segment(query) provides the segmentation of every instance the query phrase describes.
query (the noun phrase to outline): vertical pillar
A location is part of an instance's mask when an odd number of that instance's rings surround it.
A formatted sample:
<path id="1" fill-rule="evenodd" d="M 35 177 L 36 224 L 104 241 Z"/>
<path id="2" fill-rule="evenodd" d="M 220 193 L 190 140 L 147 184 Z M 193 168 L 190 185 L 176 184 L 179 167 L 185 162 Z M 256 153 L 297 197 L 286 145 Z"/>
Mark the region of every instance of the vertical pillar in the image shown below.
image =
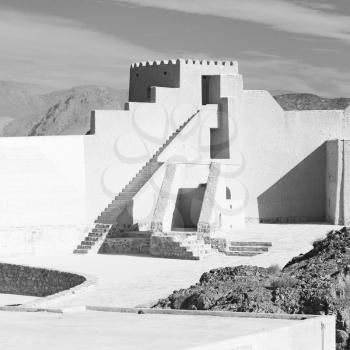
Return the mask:
<path id="1" fill-rule="evenodd" d="M 210 167 L 206 189 L 204 196 L 202 207 L 197 227 L 197 232 L 198 236 L 203 237 L 205 241 L 209 243 L 210 239 L 210 234 L 214 229 L 212 219 L 218 185 L 221 167 L 220 163 L 211 162 Z"/>
<path id="2" fill-rule="evenodd" d="M 343 206 L 343 222 L 342 224 L 346 225 L 350 225 L 350 140 L 343 140 L 343 177 L 342 181 L 343 185 L 343 194 L 341 200 L 342 198 Z"/>
<path id="3" fill-rule="evenodd" d="M 346 225 L 350 225 L 350 140 L 332 140 L 327 142 L 327 147 L 326 184 L 326 217 L 327 221 L 333 224 Z"/>
<path id="4" fill-rule="evenodd" d="M 153 217 L 151 224 L 151 229 L 154 233 L 158 233 L 163 232 L 163 225 L 165 218 L 167 206 L 168 206 L 171 198 L 172 192 L 171 190 L 173 185 L 176 173 L 176 164 L 168 164 L 165 173 L 161 187 L 157 201 Z"/>

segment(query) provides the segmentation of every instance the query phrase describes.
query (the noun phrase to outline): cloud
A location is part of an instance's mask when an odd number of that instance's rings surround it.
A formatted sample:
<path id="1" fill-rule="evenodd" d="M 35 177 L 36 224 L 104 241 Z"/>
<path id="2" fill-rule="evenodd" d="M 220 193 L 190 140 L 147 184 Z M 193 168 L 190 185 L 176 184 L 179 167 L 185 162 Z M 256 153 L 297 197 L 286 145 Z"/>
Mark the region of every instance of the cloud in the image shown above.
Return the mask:
<path id="1" fill-rule="evenodd" d="M 342 40 L 350 42 L 350 16 L 339 14 L 333 11 L 334 7 L 319 3 L 295 2 L 284 0 L 195 0 L 113 0 L 120 3 L 159 8 L 197 14 L 223 17 L 233 19 L 259 23 L 278 30 L 291 33 L 301 34 Z"/>
<path id="2" fill-rule="evenodd" d="M 32 15 L 9 11 L 0 11 L 0 39 L 1 43 L 0 65 L 1 69 L 0 80 L 11 80 L 51 86 L 55 88 L 63 88 L 80 85 L 91 84 L 108 85 L 114 87 L 127 89 L 128 85 L 128 66 L 135 61 L 182 57 L 216 59 L 221 59 L 220 53 L 214 52 L 210 54 L 199 53 L 193 54 L 179 51 L 167 52 L 157 51 L 133 44 L 118 37 L 95 31 L 87 28 L 77 21 L 66 20 L 62 18 L 43 15 Z M 321 67 L 278 55 L 253 50 L 241 52 L 238 58 L 240 69 L 244 75 L 245 86 L 249 88 L 275 90 L 288 90 L 304 92 L 314 92 L 322 95 L 345 96 L 350 96 L 350 73 L 329 67 Z"/>
<path id="3" fill-rule="evenodd" d="M 76 22 L 50 16 L 27 15 L 12 11 L 1 10 L 0 15 L 0 38 L 1 46 L 0 63 L 1 69 L 0 80 L 9 80 L 27 82 L 51 86 L 58 88 L 70 87 L 74 85 L 95 84 L 107 85 L 126 88 L 128 83 L 128 67 L 132 62 L 152 58 L 165 58 L 166 54 L 137 46 L 118 38 L 86 29 Z"/>
<path id="4" fill-rule="evenodd" d="M 341 71 L 335 68 L 329 67 L 322 67 L 309 64 L 286 58 L 277 58 L 265 59 L 262 53 L 261 58 L 252 56 L 242 57 L 239 61 L 240 72 L 243 74 L 245 88 L 255 89 L 278 90 L 296 92 L 306 92 L 328 97 L 350 97 L 350 73 Z"/>

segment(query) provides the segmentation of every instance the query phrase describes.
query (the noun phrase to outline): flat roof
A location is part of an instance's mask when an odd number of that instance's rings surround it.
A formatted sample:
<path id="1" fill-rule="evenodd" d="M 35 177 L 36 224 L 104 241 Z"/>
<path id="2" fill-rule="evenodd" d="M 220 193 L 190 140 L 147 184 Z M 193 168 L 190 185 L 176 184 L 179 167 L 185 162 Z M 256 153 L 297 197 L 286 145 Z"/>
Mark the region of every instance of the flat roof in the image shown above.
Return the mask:
<path id="1" fill-rule="evenodd" d="M 98 349 L 138 350 L 142 349 L 147 350 L 177 350 L 186 349 L 198 346 L 207 345 L 237 337 L 287 326 L 298 321 L 287 319 L 280 319 L 237 317 L 221 317 L 205 315 L 145 314 L 116 312 L 84 311 L 73 313 L 23 312 L 0 311 L 0 342 L 3 349 L 10 350 L 34 349 L 38 350 L 71 349 L 94 350 Z"/>

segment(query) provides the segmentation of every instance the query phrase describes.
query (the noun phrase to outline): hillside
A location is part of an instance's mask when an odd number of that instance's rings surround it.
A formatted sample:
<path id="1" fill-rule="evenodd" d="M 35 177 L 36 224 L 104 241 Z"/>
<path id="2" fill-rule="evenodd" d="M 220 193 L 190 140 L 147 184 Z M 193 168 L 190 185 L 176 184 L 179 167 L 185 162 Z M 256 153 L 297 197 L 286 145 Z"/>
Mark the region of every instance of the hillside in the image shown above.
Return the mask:
<path id="1" fill-rule="evenodd" d="M 89 130 L 91 110 L 98 109 L 121 109 L 126 98 L 126 91 L 122 90 L 116 90 L 108 87 L 90 86 L 82 86 L 66 90 L 56 91 L 49 93 L 38 95 L 30 95 L 36 102 L 32 108 L 27 107 L 27 113 L 16 114 L 17 118 L 4 127 L 1 136 L 54 135 L 84 134 Z"/>
<path id="2" fill-rule="evenodd" d="M 256 312 L 302 314 L 332 314 L 337 316 L 337 350 L 350 350 L 350 228 L 343 228 L 339 230 L 330 232 L 325 239 L 314 242 L 312 250 L 291 260 L 282 270 L 275 266 L 268 268 L 253 266 L 240 266 L 215 269 L 203 274 L 197 284 L 188 288 L 175 291 L 167 298 L 159 301 L 154 307 L 175 309 L 222 310 L 237 312 Z"/>
<path id="3" fill-rule="evenodd" d="M 327 98 L 318 96 L 313 94 L 301 93 L 289 93 L 287 94 L 275 95 L 274 97 L 284 110 L 288 111 L 295 110 L 342 110 L 350 105 L 350 98 Z"/>
<path id="4" fill-rule="evenodd" d="M 0 118 L 5 117 L 9 117 L 14 119 L 21 118 L 34 113 L 37 113 L 44 110 L 46 106 L 46 102 L 45 102 L 40 95 L 46 93 L 45 88 L 40 86 L 33 85 L 22 83 L 6 81 L 0 81 Z"/>

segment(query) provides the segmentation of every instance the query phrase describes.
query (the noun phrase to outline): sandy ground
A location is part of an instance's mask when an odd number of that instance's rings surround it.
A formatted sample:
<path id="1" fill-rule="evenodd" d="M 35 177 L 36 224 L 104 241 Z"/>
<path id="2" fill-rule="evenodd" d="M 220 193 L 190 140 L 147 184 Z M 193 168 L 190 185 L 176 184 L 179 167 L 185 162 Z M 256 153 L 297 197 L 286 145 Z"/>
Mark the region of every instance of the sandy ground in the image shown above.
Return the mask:
<path id="1" fill-rule="evenodd" d="M 5 262 L 55 268 L 62 270 L 85 273 L 98 277 L 98 283 L 95 289 L 69 300 L 59 302 L 56 307 L 67 307 L 81 305 L 98 305 L 131 307 L 139 305 L 146 305 L 160 298 L 169 295 L 174 289 L 185 288 L 196 283 L 203 272 L 208 271 L 213 268 L 246 264 L 262 266 L 267 266 L 278 263 L 281 267 L 293 257 L 310 250 L 315 239 L 323 238 L 334 226 L 322 224 L 276 225 L 263 225 L 248 225 L 245 232 L 232 236 L 232 240 L 250 240 L 271 241 L 273 246 L 268 253 L 249 258 L 239 257 L 213 256 L 200 261 L 191 261 L 135 256 L 111 255 L 75 255 L 71 254 L 51 255 L 30 255 L 4 258 L 0 259 Z M 0 295 L 0 306 L 8 302 Z M 17 303 L 14 298 L 11 303 Z"/>
<path id="2" fill-rule="evenodd" d="M 0 304 L 1 306 L 6 305 L 10 305 L 21 304 L 33 301 L 34 300 L 38 299 L 37 297 L 20 295 L 12 294 L 4 294 L 0 293 Z"/>
<path id="3" fill-rule="evenodd" d="M 282 326 L 290 325 L 296 321 L 276 319 L 264 319 L 204 316 L 129 314 L 105 312 L 94 312 L 88 311 L 71 314 L 31 313 L 2 312 L 0 319 L 0 340 L 1 348 L 8 350 L 27 349 L 46 350 L 63 349 L 86 350 L 91 349 L 146 350 L 169 349 L 167 350 L 186 349 L 260 331 L 275 329 Z"/>

